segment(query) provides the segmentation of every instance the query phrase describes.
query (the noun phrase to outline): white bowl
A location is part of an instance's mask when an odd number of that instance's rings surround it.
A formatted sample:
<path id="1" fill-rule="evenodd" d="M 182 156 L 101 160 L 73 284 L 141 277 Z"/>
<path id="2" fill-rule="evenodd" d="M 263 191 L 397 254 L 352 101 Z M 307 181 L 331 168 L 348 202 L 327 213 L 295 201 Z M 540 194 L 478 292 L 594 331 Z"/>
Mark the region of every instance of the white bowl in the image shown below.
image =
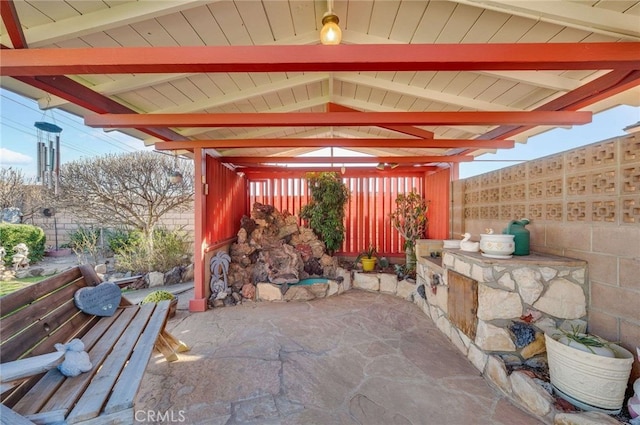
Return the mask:
<path id="1" fill-rule="evenodd" d="M 498 234 L 481 234 L 480 243 L 480 250 L 482 251 L 482 255 L 491 258 L 511 258 L 514 251 L 515 250 L 514 235 Z"/>

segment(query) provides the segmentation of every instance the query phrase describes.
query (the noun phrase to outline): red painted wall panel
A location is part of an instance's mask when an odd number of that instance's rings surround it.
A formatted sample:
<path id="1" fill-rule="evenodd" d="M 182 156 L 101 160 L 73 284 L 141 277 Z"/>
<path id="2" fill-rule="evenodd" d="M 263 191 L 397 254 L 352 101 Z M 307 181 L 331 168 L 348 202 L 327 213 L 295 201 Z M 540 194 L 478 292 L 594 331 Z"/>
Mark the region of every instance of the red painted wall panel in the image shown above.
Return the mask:
<path id="1" fill-rule="evenodd" d="M 449 239 L 449 221 L 450 199 L 450 169 L 444 169 L 439 171 L 425 176 L 425 190 L 427 194 L 426 198 L 430 201 L 428 215 L 429 222 L 427 232 L 428 239 Z"/>

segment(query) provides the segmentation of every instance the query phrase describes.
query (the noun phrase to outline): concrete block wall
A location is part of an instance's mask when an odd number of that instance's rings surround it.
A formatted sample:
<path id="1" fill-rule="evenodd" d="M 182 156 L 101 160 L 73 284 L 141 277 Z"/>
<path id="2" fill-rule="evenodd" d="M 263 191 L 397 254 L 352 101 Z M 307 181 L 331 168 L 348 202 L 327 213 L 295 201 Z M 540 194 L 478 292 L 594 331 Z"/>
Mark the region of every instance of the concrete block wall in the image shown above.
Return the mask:
<path id="1" fill-rule="evenodd" d="M 590 300 L 588 311 L 589 331 L 612 341 L 618 341 L 633 353 L 640 344 L 640 133 L 633 133 L 452 183 L 453 184 L 452 237 L 457 238 L 460 233 L 471 232 L 475 241 L 488 227 L 500 232 L 513 219 L 526 217 L 532 220 L 528 228 L 531 233 L 531 247 L 534 251 L 587 260 L 590 289 Z M 640 362 L 635 362 L 632 377 L 640 377 Z"/>
<path id="2" fill-rule="evenodd" d="M 47 246 L 55 246 L 55 229 L 57 226 L 58 242 L 58 246 L 70 242 L 69 234 L 76 230 L 79 226 L 91 226 L 93 223 L 84 219 L 80 220 L 72 214 L 63 210 L 58 209 L 55 216 L 55 227 L 53 217 L 46 217 L 41 214 L 37 214 L 27 223 L 41 227 L 45 233 Z M 181 229 L 185 231 L 192 243 L 193 242 L 194 232 L 194 216 L 193 205 L 188 210 L 179 212 L 175 211 L 170 212 L 163 216 L 160 222 L 160 226 L 169 229 Z"/>

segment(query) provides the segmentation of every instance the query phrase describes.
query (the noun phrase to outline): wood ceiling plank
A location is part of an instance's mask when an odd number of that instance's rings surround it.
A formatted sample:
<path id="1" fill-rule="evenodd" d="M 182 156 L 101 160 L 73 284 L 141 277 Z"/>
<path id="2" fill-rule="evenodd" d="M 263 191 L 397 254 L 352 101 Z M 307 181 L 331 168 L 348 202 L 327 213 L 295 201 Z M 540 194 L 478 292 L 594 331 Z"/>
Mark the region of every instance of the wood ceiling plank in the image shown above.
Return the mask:
<path id="1" fill-rule="evenodd" d="M 170 82 L 174 87 L 181 92 L 187 97 L 189 102 L 195 102 L 202 101 L 208 98 L 201 88 L 194 84 L 191 78 L 183 78 Z"/>
<path id="2" fill-rule="evenodd" d="M 374 4 L 373 0 L 362 0 L 360 1 L 349 1 L 347 7 L 347 14 L 343 29 L 350 31 L 368 34 L 369 29 L 370 19 Z"/>
<path id="3" fill-rule="evenodd" d="M 235 5 L 240 15 L 242 21 L 248 32 L 254 45 L 273 43 L 275 40 L 271 27 L 264 8 L 262 2 L 244 1 L 235 1 Z"/>
<path id="4" fill-rule="evenodd" d="M 263 2 L 267 17 L 271 25 L 271 30 L 276 40 L 278 40 L 293 37 L 297 34 L 295 33 L 288 2 L 280 1 L 273 2 Z"/>
<path id="5" fill-rule="evenodd" d="M 479 43 L 488 43 L 495 34 L 504 26 L 510 15 L 489 10 L 483 10 L 476 21 L 471 26 L 462 39 L 462 42 Z"/>
<path id="6" fill-rule="evenodd" d="M 47 0 L 30 0 L 29 4 L 54 22 L 63 20 L 79 16 L 78 11 L 72 7 L 66 2 L 62 1 L 54 2 Z"/>
<path id="7" fill-rule="evenodd" d="M 101 31 L 109 31 L 126 26 L 132 23 L 139 22 L 167 14 L 191 8 L 200 3 L 196 0 L 166 0 L 163 1 L 129 2 L 111 7 L 107 7 L 82 15 L 78 15 L 55 21 L 24 22 L 25 25 L 29 25 L 26 33 L 26 37 L 32 47 L 39 47 Z M 34 15 L 32 11 L 25 11 L 25 14 L 20 13 L 21 16 L 26 16 L 30 18 Z M 62 2 L 44 1 L 48 4 L 55 5 Z M 21 1 L 20 4 L 28 4 Z"/>
<path id="8" fill-rule="evenodd" d="M 87 14 L 103 10 L 107 8 L 105 3 L 101 2 L 94 2 L 83 0 L 64 0 L 81 14 Z"/>
<path id="9" fill-rule="evenodd" d="M 211 8 L 208 6 L 202 6 L 183 11 L 182 13 L 204 44 L 210 46 L 221 46 L 229 44 L 220 26 L 214 17 Z"/>
<path id="10" fill-rule="evenodd" d="M 162 27 L 167 34 L 179 45 L 184 46 L 197 46 L 204 45 L 203 41 L 190 23 L 182 13 L 173 13 L 166 15 L 157 17 L 156 20 Z"/>
<path id="11" fill-rule="evenodd" d="M 427 8 L 428 2 L 404 1 L 400 3 L 394 23 L 390 33 L 390 38 L 406 43 L 411 41 L 419 23 L 423 16 Z"/>
<path id="12" fill-rule="evenodd" d="M 314 3 L 312 0 L 289 0 L 290 14 L 293 20 L 294 30 L 296 34 L 302 34 L 307 32 L 311 28 L 319 29 L 320 21 L 316 22 L 316 15 Z"/>
<path id="13" fill-rule="evenodd" d="M 130 24 L 131 26 L 139 35 L 145 39 L 150 46 L 178 46 L 178 43 L 172 38 L 161 24 L 155 19 L 150 19 L 144 21 Z"/>
<path id="14" fill-rule="evenodd" d="M 120 27 L 108 30 L 105 31 L 107 35 L 116 41 L 120 46 L 129 47 L 149 47 L 149 43 L 137 32 L 130 26 L 126 26 Z M 98 74 L 101 72 L 96 72 L 92 74 Z M 73 74 L 72 72 L 67 74 Z"/>
<path id="15" fill-rule="evenodd" d="M 482 9 L 458 4 L 452 14 L 449 21 L 447 22 L 436 40 L 439 43 L 457 43 L 461 42 L 466 34 L 478 19 L 482 12 Z"/>
<path id="16" fill-rule="evenodd" d="M 25 29 L 25 33 L 30 28 L 41 26 L 53 22 L 51 18 L 37 9 L 28 2 L 24 1 L 16 1 L 14 4 L 21 23 Z M 2 44 L 7 44 L 7 43 L 3 35 L 2 40 Z M 35 41 L 28 37 L 28 42 L 32 43 Z"/>
<path id="17" fill-rule="evenodd" d="M 414 43 L 435 43 L 446 24 L 450 19 L 456 7 L 456 3 L 445 1 L 431 1 L 428 5 L 427 9 L 422 18 L 411 42 Z"/>
<path id="18" fill-rule="evenodd" d="M 378 1 L 374 3 L 371 15 L 369 29 L 367 33 L 374 36 L 385 38 L 389 38 L 393 24 L 396 19 L 400 3 L 399 1 Z"/>
<path id="19" fill-rule="evenodd" d="M 170 100 L 172 105 L 179 105 L 192 102 L 189 97 L 188 97 L 176 87 L 172 84 L 168 83 L 161 83 L 163 84 L 154 85 L 152 88 L 154 89 L 163 96 Z"/>
<path id="20" fill-rule="evenodd" d="M 244 25 L 240 15 L 237 10 L 234 2 L 221 2 L 210 5 L 209 6 L 216 21 L 222 30 L 225 37 L 231 45 L 249 45 L 253 44 L 250 36 L 245 25 Z"/>
<path id="21" fill-rule="evenodd" d="M 506 124 L 529 125 L 571 125 L 591 122 L 592 112 L 575 111 L 477 112 L 469 112 L 338 112 L 316 113 L 270 113 L 236 114 L 115 114 L 89 115 L 85 117 L 85 124 L 93 127 L 114 128 L 157 127 L 267 127 L 279 126 L 288 127 L 313 126 L 350 126 L 354 125 L 369 126 L 426 125 L 501 125 Z"/>

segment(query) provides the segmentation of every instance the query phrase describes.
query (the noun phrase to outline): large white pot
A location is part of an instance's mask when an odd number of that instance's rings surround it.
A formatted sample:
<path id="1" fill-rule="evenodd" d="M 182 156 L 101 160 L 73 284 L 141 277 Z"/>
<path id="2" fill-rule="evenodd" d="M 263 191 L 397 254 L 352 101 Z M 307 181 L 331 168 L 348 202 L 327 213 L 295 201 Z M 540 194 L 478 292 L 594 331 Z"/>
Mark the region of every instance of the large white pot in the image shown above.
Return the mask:
<path id="1" fill-rule="evenodd" d="M 608 345 L 615 352 L 616 358 L 604 357 L 570 347 L 545 334 L 545 338 L 551 383 L 558 394 L 573 404 L 586 410 L 594 410 L 609 414 L 618 414 L 621 410 L 633 362 L 633 355 L 627 350 L 615 344 Z"/>
<path id="2" fill-rule="evenodd" d="M 511 258 L 514 251 L 515 250 L 514 235 L 500 234 L 480 234 L 480 250 L 482 251 L 482 255 L 491 258 Z"/>

